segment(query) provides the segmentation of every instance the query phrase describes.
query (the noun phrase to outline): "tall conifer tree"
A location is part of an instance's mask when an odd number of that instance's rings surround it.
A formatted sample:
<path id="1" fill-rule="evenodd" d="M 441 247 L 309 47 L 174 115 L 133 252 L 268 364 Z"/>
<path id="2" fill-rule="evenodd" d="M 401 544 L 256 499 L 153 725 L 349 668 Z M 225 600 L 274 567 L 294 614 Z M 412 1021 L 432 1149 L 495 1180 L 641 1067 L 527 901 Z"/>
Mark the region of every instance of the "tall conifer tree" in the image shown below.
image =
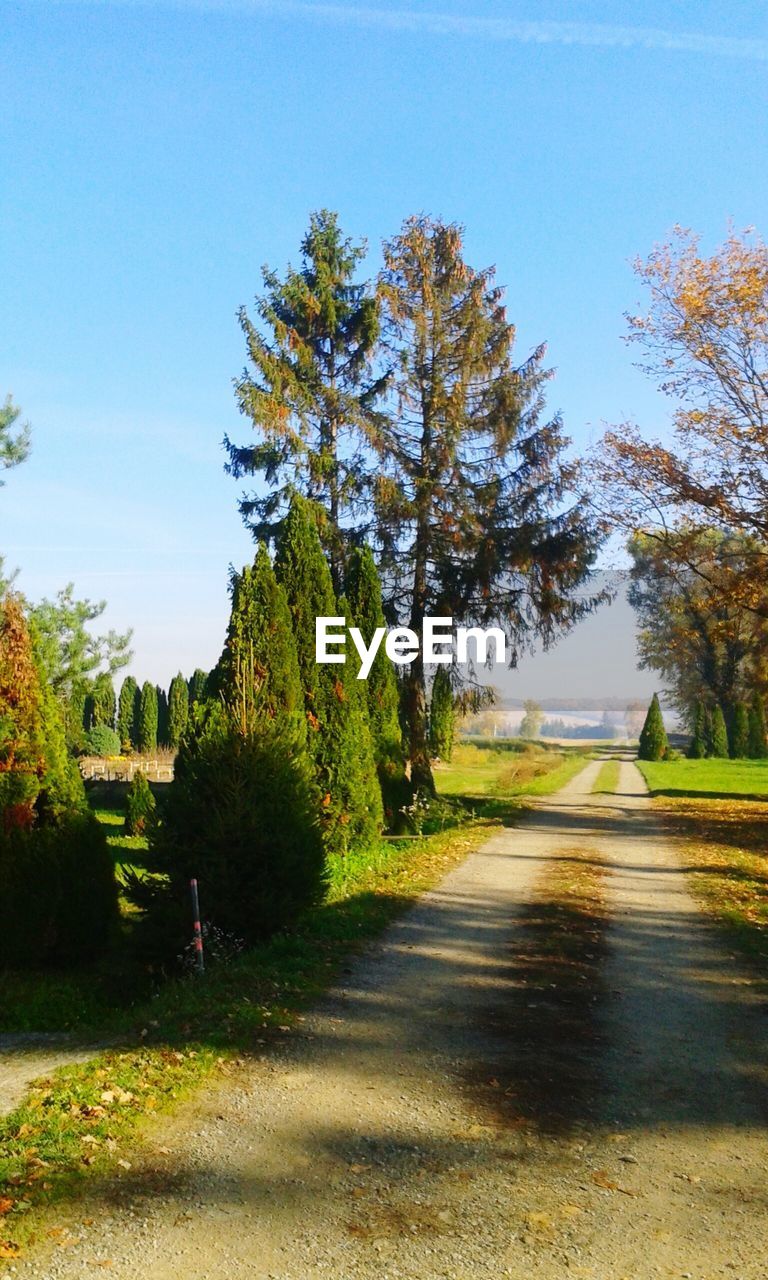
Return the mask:
<path id="1" fill-rule="evenodd" d="M 305 748 L 307 733 L 304 699 L 291 615 L 285 590 L 278 582 L 265 544 L 260 543 L 252 566 L 247 566 L 232 578 L 232 607 L 224 649 L 216 671 L 216 683 L 242 732 L 251 732 L 265 721 L 269 721 L 286 734 L 296 748 Z"/>
<path id="2" fill-rule="evenodd" d="M 308 729 L 308 744 L 320 793 L 327 848 L 338 851 L 362 846 L 375 837 L 382 823 L 381 800 L 365 706 L 354 663 L 326 665 L 315 662 L 315 619 L 320 616 L 342 616 L 342 608 L 335 599 L 329 567 L 321 545 L 311 503 L 294 494 L 279 544 L 275 567 L 279 580 L 285 589 L 292 618 Z"/>
<path id="3" fill-rule="evenodd" d="M 382 326 L 395 375 L 387 413 L 378 415 L 374 443 L 380 459 L 377 489 L 377 538 L 383 549 L 383 579 L 387 585 L 387 608 L 421 637 L 425 615 L 451 616 L 462 623 L 503 626 L 516 656 L 534 637 L 548 643 L 596 604 L 581 591 L 589 575 L 598 541 L 585 500 L 572 497 L 579 472 L 563 453 L 567 443 L 559 416 L 542 421 L 543 391 L 552 373 L 543 367 L 543 344 L 519 367 L 512 360 L 514 334 L 492 271 L 471 269 L 462 256 L 462 228 L 423 217 L 408 219 L 399 235 L 384 246 L 385 264 L 378 283 L 383 302 Z M 404 671 L 412 782 L 433 791 L 427 736 L 428 722 L 424 663 L 420 652 Z"/>
<path id="4" fill-rule="evenodd" d="M 381 643 L 378 649 L 367 680 L 363 682 L 366 695 L 369 721 L 377 767 L 385 808 L 391 813 L 409 800 L 399 713 L 399 691 L 394 667 Z M 346 593 L 353 621 L 369 646 L 377 629 L 386 626 L 382 605 L 381 586 L 373 555 L 368 546 L 353 549 L 348 560 L 346 574 Z"/>
<path id="5" fill-rule="evenodd" d="M 189 696 L 187 683 L 182 674 L 178 673 L 172 680 L 169 688 L 168 701 L 168 746 L 175 750 L 178 747 L 187 724 L 189 709 Z"/>
<path id="6" fill-rule="evenodd" d="M 658 695 L 654 693 L 648 710 L 643 728 L 640 735 L 638 751 L 638 758 L 643 760 L 658 761 L 663 758 L 668 748 L 668 741 L 663 721 Z"/>
<path id="7" fill-rule="evenodd" d="M 249 365 L 235 385 L 239 409 L 253 422 L 257 441 L 240 447 L 225 439 L 229 456 L 228 471 L 236 478 L 254 476 L 267 481 L 267 490 L 242 497 L 240 511 L 257 539 L 274 540 L 295 488 L 318 503 L 328 519 L 321 526 L 322 539 L 332 558 L 335 586 L 339 589 L 344 516 L 355 512 L 362 494 L 364 479 L 362 445 L 370 429 L 371 409 L 384 383 L 370 368 L 378 333 L 377 302 L 373 292 L 354 278 L 366 246 L 344 238 L 335 213 L 323 210 L 312 215 L 309 229 L 301 245 L 302 263 L 300 270 L 289 267 L 283 279 L 266 267 L 263 273 L 264 293 L 256 302 L 258 320 L 254 324 L 243 307 L 239 320 L 246 339 Z"/>
<path id="8" fill-rule="evenodd" d="M 151 754 L 156 750 L 158 743 L 158 706 L 157 687 L 146 681 L 141 688 L 139 705 L 138 748 L 142 754 Z"/>
<path id="9" fill-rule="evenodd" d="M 123 750 L 137 749 L 136 727 L 136 703 L 138 691 L 138 686 L 134 676 L 127 676 L 122 683 L 118 702 L 117 729 Z"/>
<path id="10" fill-rule="evenodd" d="M 432 686 L 431 695 L 429 729 L 429 741 L 431 754 L 443 761 L 450 761 L 452 755 L 455 721 L 454 702 L 450 676 L 444 664 L 437 668 Z"/>

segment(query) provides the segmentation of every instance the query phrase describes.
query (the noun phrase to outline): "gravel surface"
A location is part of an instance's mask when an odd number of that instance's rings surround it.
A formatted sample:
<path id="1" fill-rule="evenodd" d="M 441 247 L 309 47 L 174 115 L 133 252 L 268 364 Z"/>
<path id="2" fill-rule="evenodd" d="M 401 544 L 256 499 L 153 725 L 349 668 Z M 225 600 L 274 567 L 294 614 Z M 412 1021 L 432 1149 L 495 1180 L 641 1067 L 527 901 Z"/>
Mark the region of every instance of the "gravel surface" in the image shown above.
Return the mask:
<path id="1" fill-rule="evenodd" d="M 0 1033 L 0 1116 L 9 1113 L 23 1098 L 33 1080 L 48 1075 L 58 1067 L 87 1061 L 93 1056 L 99 1046 L 79 1044 L 75 1039 L 59 1034 L 33 1033 Z"/>
<path id="2" fill-rule="evenodd" d="M 594 761 L 557 796 L 541 801 L 521 825 L 496 835 L 428 894 L 343 975 L 342 984 L 278 1047 L 160 1122 L 126 1168 L 91 1191 L 39 1250 L 9 1268 L 19 1276 L 69 1280 L 105 1271 L 117 1280 L 170 1280 L 188 1273 L 198 1280 L 314 1280 L 481 1280 L 485 1277 L 548 1280 L 574 1275 L 603 1280 L 649 1280 L 661 1277 L 764 1279 L 768 1271 L 765 991 L 730 958 L 687 893 L 684 876 L 651 811 L 637 767 L 624 762 L 617 796 L 590 794 L 600 764 Z M 536 1003 L 515 978 L 515 957 L 554 867 L 572 860 L 598 867 L 610 919 L 591 1012 L 595 1032 L 573 1043 L 574 1077 L 595 1076 L 588 1100 L 561 1074 L 545 1079 L 539 1117 L 517 1112 L 515 1078 L 535 1051 Z M 551 1035 L 558 983 L 552 982 L 554 1004 L 541 1015 Z"/>

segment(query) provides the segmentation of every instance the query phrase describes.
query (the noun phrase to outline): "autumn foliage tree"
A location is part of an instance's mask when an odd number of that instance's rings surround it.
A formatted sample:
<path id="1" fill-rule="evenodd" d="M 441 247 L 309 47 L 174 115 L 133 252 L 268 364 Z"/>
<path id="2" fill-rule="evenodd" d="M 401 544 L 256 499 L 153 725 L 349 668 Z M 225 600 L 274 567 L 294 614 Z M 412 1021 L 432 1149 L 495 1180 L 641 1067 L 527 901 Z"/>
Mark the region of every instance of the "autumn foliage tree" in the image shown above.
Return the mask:
<path id="1" fill-rule="evenodd" d="M 701 573 L 698 557 L 702 529 L 715 528 L 728 538 L 740 536 L 739 558 L 730 566 L 727 559 L 719 565 L 721 585 L 731 604 L 768 618 L 765 584 L 768 562 L 768 248 L 754 232 L 732 233 L 711 256 L 701 254 L 699 237 L 678 227 L 672 239 L 635 264 L 636 273 L 647 291 L 647 309 L 629 317 L 629 339 L 642 353 L 641 366 L 674 402 L 672 441 L 647 440 L 634 423 L 626 422 L 605 434 L 593 460 L 601 510 L 617 527 L 655 539 L 679 563 Z"/>

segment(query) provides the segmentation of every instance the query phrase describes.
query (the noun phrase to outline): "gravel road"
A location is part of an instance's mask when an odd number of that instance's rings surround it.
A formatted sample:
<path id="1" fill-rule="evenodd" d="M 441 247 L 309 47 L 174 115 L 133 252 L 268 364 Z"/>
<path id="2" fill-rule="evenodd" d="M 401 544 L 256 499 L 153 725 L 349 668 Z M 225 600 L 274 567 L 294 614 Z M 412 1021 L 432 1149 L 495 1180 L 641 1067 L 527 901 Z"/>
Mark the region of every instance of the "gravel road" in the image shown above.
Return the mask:
<path id="1" fill-rule="evenodd" d="M 635 764 L 623 762 L 617 795 L 590 794 L 600 763 L 594 762 L 556 796 L 540 801 L 522 824 L 498 834 L 429 893 L 344 975 L 342 984 L 278 1047 L 156 1125 L 129 1168 L 92 1190 L 43 1248 L 14 1265 L 17 1276 L 67 1280 L 106 1271 L 117 1280 L 171 1280 L 188 1273 L 198 1280 L 397 1280 L 591 1277 L 595 1280 L 649 1280 L 661 1277 L 764 1279 L 768 1271 L 766 991 L 729 956 L 689 895 L 673 848 L 660 830 Z M 548 885 L 571 867 L 599 885 L 603 916 L 577 919 L 595 982 L 561 1000 L 559 972 L 547 949 L 563 922 L 551 910 Z M 531 1066 L 546 1030 L 539 1089 L 531 1093 Z M 539 965 L 534 989 L 520 973 L 523 952 Z M 549 933 L 534 956 L 529 945 Z"/>

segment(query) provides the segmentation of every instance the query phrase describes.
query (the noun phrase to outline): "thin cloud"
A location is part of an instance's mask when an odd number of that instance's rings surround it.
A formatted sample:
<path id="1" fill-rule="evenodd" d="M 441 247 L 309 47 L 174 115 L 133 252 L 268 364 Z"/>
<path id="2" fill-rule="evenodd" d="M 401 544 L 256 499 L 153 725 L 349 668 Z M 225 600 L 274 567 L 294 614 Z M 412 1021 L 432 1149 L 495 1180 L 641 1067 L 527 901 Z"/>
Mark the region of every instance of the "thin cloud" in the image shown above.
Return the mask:
<path id="1" fill-rule="evenodd" d="M 661 28 L 558 21 L 529 21 L 458 14 L 321 3 L 315 4 L 305 0 L 90 0 L 91 7 L 161 7 L 208 13 L 264 14 L 274 18 L 298 17 L 336 26 L 345 26 L 410 34 L 482 39 L 494 42 L 679 52 L 762 62 L 768 61 L 768 38 L 669 31 Z M 79 0 L 58 0 L 59 4 L 77 3 Z"/>

